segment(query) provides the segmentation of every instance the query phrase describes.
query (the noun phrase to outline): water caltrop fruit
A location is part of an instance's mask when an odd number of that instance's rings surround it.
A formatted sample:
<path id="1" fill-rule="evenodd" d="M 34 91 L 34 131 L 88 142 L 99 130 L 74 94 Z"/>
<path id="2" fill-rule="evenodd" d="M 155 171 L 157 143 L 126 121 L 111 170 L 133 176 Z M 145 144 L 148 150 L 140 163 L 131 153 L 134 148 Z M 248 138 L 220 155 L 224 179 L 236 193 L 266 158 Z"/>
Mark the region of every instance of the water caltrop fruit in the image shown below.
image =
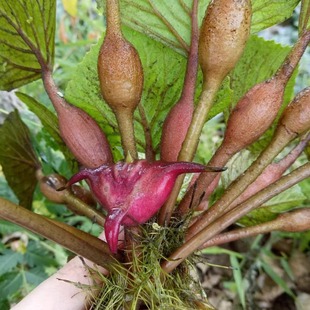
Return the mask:
<path id="1" fill-rule="evenodd" d="M 144 160 L 140 160 L 132 163 L 120 162 L 113 165 L 104 165 L 96 169 L 84 169 L 72 177 L 69 181 L 66 186 L 69 186 L 81 180 L 86 179 L 93 193 L 102 206 L 108 213 L 104 227 L 106 238 L 110 248 L 114 254 L 117 250 L 118 236 L 121 225 L 128 226 L 135 226 L 144 223 L 154 215 L 164 203 L 168 197 L 172 189 L 178 175 L 185 173 L 191 173 L 218 170 L 217 168 L 208 168 L 203 165 L 194 163 L 182 162 L 169 163 L 158 161 L 150 163 Z"/>

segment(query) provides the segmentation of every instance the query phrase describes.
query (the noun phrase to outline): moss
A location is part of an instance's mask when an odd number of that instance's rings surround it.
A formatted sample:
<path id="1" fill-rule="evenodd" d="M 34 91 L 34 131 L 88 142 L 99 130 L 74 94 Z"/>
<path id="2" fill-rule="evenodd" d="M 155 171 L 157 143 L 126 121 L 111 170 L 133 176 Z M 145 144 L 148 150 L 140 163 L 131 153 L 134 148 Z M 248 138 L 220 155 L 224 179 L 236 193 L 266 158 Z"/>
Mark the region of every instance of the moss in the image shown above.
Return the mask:
<path id="1" fill-rule="evenodd" d="M 174 221 L 170 227 L 162 227 L 155 223 L 149 223 L 143 226 L 140 236 L 132 235 L 132 238 L 139 238 L 135 244 L 138 244 L 131 253 L 132 259 L 131 263 L 121 264 L 116 262 L 110 275 L 106 277 L 100 276 L 103 283 L 101 293 L 94 303 L 92 309 L 111 309 L 115 310 L 122 309 L 158 309 L 162 310 L 177 309 L 183 310 L 194 309 L 214 309 L 207 304 L 204 292 L 199 283 L 194 280 L 190 273 L 193 268 L 195 258 L 191 257 L 183 263 L 171 274 L 163 274 L 160 264 L 171 251 L 180 245 L 183 241 L 185 222 L 181 222 Z"/>

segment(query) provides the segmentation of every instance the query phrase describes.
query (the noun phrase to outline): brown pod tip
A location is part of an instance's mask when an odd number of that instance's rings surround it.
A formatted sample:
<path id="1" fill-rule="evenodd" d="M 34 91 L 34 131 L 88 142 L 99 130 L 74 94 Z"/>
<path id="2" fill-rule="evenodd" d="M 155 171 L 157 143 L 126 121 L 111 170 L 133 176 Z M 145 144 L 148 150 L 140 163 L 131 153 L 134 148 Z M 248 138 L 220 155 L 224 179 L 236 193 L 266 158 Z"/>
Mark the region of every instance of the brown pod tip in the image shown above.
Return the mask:
<path id="1" fill-rule="evenodd" d="M 120 27 L 120 23 L 118 1 L 112 0 L 107 0 L 107 32 L 100 50 L 98 60 L 98 70 L 101 93 L 104 99 L 114 112 L 123 111 L 128 111 L 132 112 L 137 106 L 140 101 L 143 87 L 143 71 L 141 62 L 138 54 L 136 50 L 123 36 Z"/>
<path id="2" fill-rule="evenodd" d="M 199 48 L 199 58 L 205 81 L 209 79 L 222 81 L 228 73 L 232 70 L 242 54 L 250 32 L 251 14 L 251 0 L 215 0 L 210 3 L 207 9 L 200 31 Z"/>

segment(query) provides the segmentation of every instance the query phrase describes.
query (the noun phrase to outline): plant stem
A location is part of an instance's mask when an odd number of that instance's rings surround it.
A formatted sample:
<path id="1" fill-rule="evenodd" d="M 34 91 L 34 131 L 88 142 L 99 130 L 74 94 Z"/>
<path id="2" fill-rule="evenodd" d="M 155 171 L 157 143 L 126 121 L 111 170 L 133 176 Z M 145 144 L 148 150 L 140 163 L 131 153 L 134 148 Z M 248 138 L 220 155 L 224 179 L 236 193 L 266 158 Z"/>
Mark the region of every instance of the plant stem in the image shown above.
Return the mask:
<path id="1" fill-rule="evenodd" d="M 213 85 L 209 90 L 208 88 L 203 90 L 199 103 L 195 110 L 192 121 L 178 158 L 178 161 L 192 161 L 196 151 L 199 140 L 200 135 L 207 115 L 211 107 L 219 86 Z M 179 176 L 169 197 L 169 198 L 164 206 L 161 211 L 159 222 L 162 225 L 168 222 L 172 214 L 176 200 L 180 191 L 183 181 L 185 176 Z M 214 174 L 211 175 L 212 179 L 214 179 Z"/>
<path id="2" fill-rule="evenodd" d="M 181 96 L 178 102 L 184 100 L 193 104 L 194 104 L 195 87 L 196 83 L 198 66 L 198 45 L 199 39 L 198 16 L 198 0 L 194 0 L 192 5 L 191 22 L 191 44 L 188 56 L 188 58 L 185 77 Z M 158 221 L 160 225 L 167 225 L 169 222 L 180 190 L 185 176 L 179 176 L 170 195 L 168 200 L 162 208 L 160 212 Z M 193 159 L 181 158 L 182 148 L 181 150 L 178 156 L 178 161 L 190 161 Z M 182 147 L 183 148 L 185 140 Z"/>
<path id="3" fill-rule="evenodd" d="M 134 128 L 133 115 L 131 111 L 127 111 L 119 110 L 115 115 L 117 119 L 119 129 L 121 137 L 122 145 L 124 151 L 124 155 L 125 159 L 127 155 L 129 152 L 133 160 L 136 160 L 138 157 L 135 140 L 134 132 Z"/>
<path id="4" fill-rule="evenodd" d="M 219 176 L 219 173 L 216 174 L 212 173 L 201 173 L 197 179 L 195 185 L 190 187 L 181 201 L 178 208 L 178 212 L 182 215 L 185 215 L 191 204 L 195 208 L 198 204 L 202 195 L 206 190 L 206 185 L 209 186 L 213 181 L 213 180 Z M 217 150 L 208 163 L 208 166 L 220 167 L 224 167 L 233 155 L 226 150 L 225 146 L 221 145 Z"/>
<path id="5" fill-rule="evenodd" d="M 200 135 L 207 118 L 207 116 L 211 108 L 217 92 L 220 86 L 222 81 L 218 82 L 212 83 L 204 83 L 203 90 L 199 102 L 194 112 L 193 118 L 191 123 L 181 150 L 178 159 L 180 161 L 192 161 L 196 151 L 198 144 Z"/>
<path id="6" fill-rule="evenodd" d="M 52 72 L 47 69 L 42 71 L 42 78 L 44 86 L 45 89 L 56 111 L 60 111 L 58 110 L 62 108 L 60 107 L 66 107 L 67 105 L 66 101 L 58 94 L 58 89 L 54 81 L 52 76 Z"/>
<path id="7" fill-rule="evenodd" d="M 297 41 L 281 66 L 275 75 L 275 78 L 281 81 L 285 84 L 289 81 L 288 80 L 292 75 L 307 47 L 309 43 L 310 39 L 310 30 L 306 30 L 308 31 L 303 32 Z"/>
<path id="8" fill-rule="evenodd" d="M 296 133 L 288 132 L 284 126 L 279 126 L 276 131 L 274 136 L 271 142 L 268 146 L 244 173 L 237 178 L 225 191 L 221 198 L 209 209 L 203 213 L 200 217 L 189 229 L 188 234 L 189 238 L 221 216 L 222 214 L 227 212 L 233 207 L 232 202 L 254 181 L 271 162 L 283 149 L 288 143 L 296 137 Z"/>
<path id="9" fill-rule="evenodd" d="M 301 8 L 299 16 L 299 23 L 298 21 L 299 29 L 299 34 L 303 32 L 307 29 L 308 21 L 309 23 L 310 13 L 310 3 L 307 1 L 302 1 L 301 4 Z"/>
<path id="10" fill-rule="evenodd" d="M 67 190 L 63 190 L 65 191 L 64 195 L 64 199 L 67 205 L 67 208 L 71 210 L 73 212 L 77 214 L 82 214 L 82 215 L 87 217 L 94 222 L 100 225 L 100 226 L 104 226 L 105 220 L 105 216 L 100 212 L 90 206 L 82 201 L 69 191 Z"/>
<path id="11" fill-rule="evenodd" d="M 224 233 L 217 235 L 210 239 L 202 245 L 199 249 L 202 249 L 223 244 L 242 239 L 258 235 L 259 234 L 263 234 L 268 233 L 275 230 L 280 230 L 282 225 L 280 224 L 282 223 L 276 220 L 273 220 L 268 222 L 253 226 L 237 229 Z"/>
<path id="12" fill-rule="evenodd" d="M 142 126 L 144 131 L 145 141 L 145 150 L 146 160 L 150 162 L 154 161 L 155 160 L 155 156 L 156 154 L 153 148 L 152 137 L 151 133 L 151 129 L 147 120 L 146 116 L 145 111 L 141 103 L 141 101 L 138 106 L 138 108 L 141 119 Z"/>
<path id="13" fill-rule="evenodd" d="M 106 7 L 107 27 L 107 33 L 112 34 L 120 35 L 121 33 L 121 23 L 120 19 L 119 2 L 118 0 L 107 0 L 106 3 Z"/>
<path id="14" fill-rule="evenodd" d="M 113 257 L 110 252 L 106 243 L 95 237 L 89 234 L 79 230 L 66 224 L 57 222 L 34 213 L 7 200 L 0 197 L 0 217 L 4 219 L 19 225 L 33 232 L 41 235 L 63 246 L 69 250 L 90 260 L 99 265 L 109 269 L 109 264 L 113 263 L 117 257 Z"/>
<path id="15" fill-rule="evenodd" d="M 206 120 L 208 114 L 211 108 L 217 92 L 221 84 L 222 83 L 207 83 L 204 87 L 198 104 L 194 112 L 193 118 L 179 154 L 178 161 L 192 161 L 198 146 L 199 139 L 201 132 Z M 185 176 L 179 176 L 171 194 L 166 204 L 166 221 L 171 217 L 173 210 L 178 194 L 180 190 Z M 214 174 L 212 174 L 212 179 L 214 178 Z M 162 223 L 165 221 L 161 221 Z"/>
<path id="16" fill-rule="evenodd" d="M 291 152 L 276 163 L 272 163 L 268 165 L 252 184 L 250 184 L 247 188 L 241 195 L 236 198 L 230 206 L 230 210 L 231 209 L 241 203 L 261 190 L 279 179 L 289 167 L 293 164 L 303 151 L 306 146 L 310 140 L 310 133 L 308 133 Z"/>
<path id="17" fill-rule="evenodd" d="M 183 245 L 171 254 L 168 260 L 164 261 L 162 265 L 163 271 L 168 273 L 172 271 L 192 253 L 201 247 L 206 242 L 245 215 L 268 200 L 310 176 L 310 164 L 309 162 L 298 168 L 289 174 L 283 177 L 275 183 L 271 185 L 235 208 L 222 216 L 207 227 L 200 231 Z"/>
<path id="18" fill-rule="evenodd" d="M 294 231 L 302 231 L 306 230 L 310 228 L 310 208 L 299 209 L 299 210 L 288 213 L 281 214 L 275 219 L 271 221 L 263 223 L 253 226 L 236 229 L 228 232 L 217 235 L 210 239 L 201 246 L 200 249 L 208 248 L 209 247 L 231 242 L 237 240 L 271 232 L 276 230 L 283 231 L 289 231 L 286 224 L 296 216 L 302 216 L 304 219 L 306 216 L 307 225 L 296 225 Z"/>

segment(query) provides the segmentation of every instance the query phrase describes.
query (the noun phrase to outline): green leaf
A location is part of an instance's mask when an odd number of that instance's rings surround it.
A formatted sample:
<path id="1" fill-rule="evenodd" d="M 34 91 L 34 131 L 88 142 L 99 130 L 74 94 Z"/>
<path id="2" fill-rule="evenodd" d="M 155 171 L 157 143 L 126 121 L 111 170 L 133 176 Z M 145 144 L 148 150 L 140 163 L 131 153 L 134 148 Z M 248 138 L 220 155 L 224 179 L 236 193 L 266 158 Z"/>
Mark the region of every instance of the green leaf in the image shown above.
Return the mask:
<path id="1" fill-rule="evenodd" d="M 238 221 L 241 224 L 245 226 L 250 226 L 255 225 L 269 221 L 275 219 L 279 213 L 285 212 L 296 208 L 297 207 L 301 206 L 302 202 L 307 198 L 303 193 L 299 185 L 297 184 L 280 194 L 274 197 L 265 203 L 259 208 L 251 212 L 247 215 Z"/>
<path id="2" fill-rule="evenodd" d="M 9 222 L 5 220 L 0 220 L 0 234 L 3 235 L 10 234 L 14 232 L 24 230 L 21 227 L 13 223 Z"/>
<path id="3" fill-rule="evenodd" d="M 29 270 L 25 271 L 25 278 L 27 282 L 28 283 L 34 286 L 37 286 L 47 278 L 47 275 L 42 268 L 43 267 L 36 267 L 38 268 L 33 268 Z"/>
<path id="4" fill-rule="evenodd" d="M 23 277 L 22 273 L 18 272 L 7 273 L 1 277 L 0 278 L 0 298 L 6 298 L 11 295 L 15 293 L 19 290 L 23 283 Z"/>
<path id="5" fill-rule="evenodd" d="M 305 30 L 310 28 L 310 0 L 301 0 L 301 6 L 299 19 L 299 23 L 298 27 L 299 29 L 299 33 L 301 33 Z"/>
<path id="6" fill-rule="evenodd" d="M 227 249 L 216 246 L 215 246 L 201 250 L 201 253 L 204 254 L 218 255 L 219 254 L 228 254 L 226 255 L 234 256 L 241 259 L 243 258 L 243 255 L 237 252 L 232 251 Z"/>
<path id="7" fill-rule="evenodd" d="M 233 268 L 233 275 L 236 285 L 236 286 L 240 301 L 241 304 L 243 309 L 246 309 L 245 300 L 245 289 L 242 277 L 241 268 L 237 258 L 236 257 L 236 256 L 231 255 L 230 257 L 230 261 Z"/>
<path id="8" fill-rule="evenodd" d="M 17 97 L 28 106 L 28 107 L 40 120 L 42 124 L 57 143 L 62 143 L 64 144 L 61 138 L 58 125 L 58 120 L 56 115 L 42 104 L 30 96 L 24 93 L 20 92 L 16 92 Z"/>
<path id="9" fill-rule="evenodd" d="M 293 298 L 295 298 L 295 296 L 291 289 L 290 289 L 285 281 L 270 267 L 269 263 L 262 260 L 261 259 L 261 264 L 264 270 L 278 286 L 282 288 L 287 294 Z"/>
<path id="10" fill-rule="evenodd" d="M 264 204 L 264 206 L 274 213 L 280 213 L 291 210 L 299 206 L 306 198 L 298 184 L 296 184 L 296 185 L 292 187 L 280 194 L 274 197 Z"/>
<path id="11" fill-rule="evenodd" d="M 233 94 L 234 93 L 231 87 L 230 77 L 227 77 L 223 82 L 217 94 L 212 107 L 208 115 L 208 120 L 209 120 L 218 114 L 224 111 L 231 105 L 231 102 Z"/>
<path id="12" fill-rule="evenodd" d="M 301 0 L 278 0 L 274 1 L 266 0 L 252 0 L 252 13 L 253 11 L 251 32 L 256 33 L 262 30 L 271 26 L 282 22 L 289 18 L 292 14 L 295 8 L 300 1 Z"/>
<path id="13" fill-rule="evenodd" d="M 0 309 L 5 310 L 10 310 L 11 306 L 10 308 L 10 304 L 8 300 L 6 299 L 0 299 Z"/>
<path id="14" fill-rule="evenodd" d="M 11 90 L 41 78 L 41 66 L 51 66 L 53 62 L 54 52 L 55 21 L 56 5 L 56 0 L 10 0 L 10 1 L 0 1 L 0 42 L 1 46 L 0 53 L 0 89 L 5 90 Z"/>
<path id="15" fill-rule="evenodd" d="M 284 269 L 286 273 L 289 277 L 291 281 L 294 281 L 295 279 L 294 274 L 290 265 L 288 261 L 288 258 L 286 257 L 281 257 L 280 260 L 281 265 L 283 269 Z"/>
<path id="16" fill-rule="evenodd" d="M 232 102 L 234 106 L 246 92 L 255 85 L 271 77 L 281 65 L 291 48 L 286 46 L 286 47 L 272 41 L 267 41 L 262 38 L 255 36 L 251 36 L 247 43 L 243 54 L 231 75 L 231 85 L 233 92 Z M 291 99 L 293 91 L 294 81 L 291 81 L 288 86 L 285 95 L 285 102 L 287 102 Z"/>
<path id="17" fill-rule="evenodd" d="M 39 118 L 42 124 L 46 130 L 54 140 L 57 144 L 59 148 L 65 156 L 67 160 L 71 165 L 71 167 L 76 166 L 76 161 L 74 157 L 65 144 L 60 135 L 57 116 L 51 111 L 42 104 L 30 96 L 21 92 L 16 92 L 17 97 L 27 105 L 30 110 Z"/>
<path id="18" fill-rule="evenodd" d="M 5 250 L 0 257 L 0 275 L 2 275 L 8 272 L 9 272 L 20 263 L 23 261 L 23 256 L 21 253 L 12 251 L 13 250 Z"/>
<path id="19" fill-rule="evenodd" d="M 183 54 L 186 49 L 189 45 L 190 39 L 190 14 L 193 0 L 173 1 L 168 2 L 163 0 L 120 0 L 120 6 L 122 23 L 126 26 L 139 32 L 143 33 L 152 38 L 166 45 Z M 268 27 L 282 22 L 291 16 L 294 9 L 300 0 L 279 0 L 275 1 L 265 0 L 252 0 L 252 5 L 253 15 L 252 19 L 251 32 L 255 33 Z M 199 3 L 198 15 L 199 24 L 201 24 L 207 7 L 211 0 L 201 0 Z M 105 11 L 106 0 L 97 0 L 99 8 Z"/>
<path id="20" fill-rule="evenodd" d="M 260 208 L 250 212 L 250 213 L 238 220 L 238 223 L 242 225 L 247 227 L 256 225 L 273 220 L 278 216 L 276 214 L 271 212 L 269 209 L 264 208 Z"/>
<path id="21" fill-rule="evenodd" d="M 25 254 L 25 261 L 30 267 L 41 266 L 56 266 L 57 264 L 55 260 L 49 255 L 50 253 L 45 249 L 39 246 L 39 244 L 34 242 L 32 242 L 28 245 L 27 250 Z"/>
<path id="22" fill-rule="evenodd" d="M 37 182 L 35 174 L 40 165 L 32 148 L 29 131 L 26 125 L 22 121 L 16 109 L 15 111 L 10 113 L 3 124 L 0 128 L 0 163 L 3 169 L 3 171 L 9 185 L 12 189 L 19 200 L 19 204 L 27 208 L 31 208 L 33 195 Z"/>

